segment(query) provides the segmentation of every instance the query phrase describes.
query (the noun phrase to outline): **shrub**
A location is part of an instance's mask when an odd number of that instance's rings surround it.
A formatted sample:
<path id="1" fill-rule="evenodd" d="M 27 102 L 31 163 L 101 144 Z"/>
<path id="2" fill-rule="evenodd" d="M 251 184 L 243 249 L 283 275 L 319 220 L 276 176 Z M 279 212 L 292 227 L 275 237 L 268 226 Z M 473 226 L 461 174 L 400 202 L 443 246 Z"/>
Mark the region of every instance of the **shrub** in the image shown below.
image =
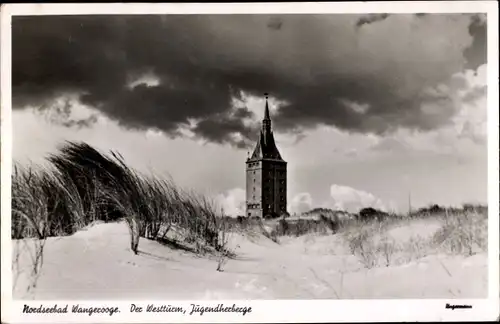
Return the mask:
<path id="1" fill-rule="evenodd" d="M 381 238 L 377 245 L 377 246 L 376 250 L 380 252 L 382 255 L 385 262 L 386 267 L 389 267 L 391 264 L 393 255 L 397 252 L 397 246 L 395 240 L 391 237 L 390 237 L 385 233 L 383 233 Z"/>
<path id="2" fill-rule="evenodd" d="M 369 221 L 354 220 L 342 223 L 340 229 L 350 253 L 358 257 L 360 261 L 367 269 L 382 263 L 388 266 L 397 263 L 406 263 L 420 259 L 430 254 L 442 252 L 469 256 L 475 253 L 487 251 L 487 207 L 477 207 L 473 209 L 442 209 L 446 212 L 434 215 L 433 220 L 442 224 L 438 231 L 428 236 L 422 236 L 413 234 L 401 241 L 397 242 L 388 233 L 388 228 L 394 228 L 401 225 L 406 226 L 412 226 L 413 221 L 418 223 L 419 219 L 414 217 L 405 219 L 399 218 L 386 218 L 382 221 L 373 220 Z"/>
<path id="3" fill-rule="evenodd" d="M 348 244 L 351 254 L 358 256 L 359 259 L 366 268 L 371 268 L 377 265 L 378 261 L 377 248 L 374 243 L 372 239 L 373 231 L 369 226 L 365 226 L 361 225 L 361 226 L 352 229 L 343 233 L 344 239 Z"/>
<path id="4" fill-rule="evenodd" d="M 43 170 L 36 172 L 31 169 L 21 169 L 16 166 L 13 173 L 13 177 L 16 181 L 12 181 L 12 210 L 11 237 L 14 239 L 13 244 L 14 249 L 12 264 L 13 288 L 15 288 L 19 277 L 26 266 L 28 270 L 28 280 L 25 293 L 29 293 L 37 286 L 38 278 L 41 272 L 43 264 L 43 256 L 46 239 L 55 228 L 54 224 L 61 224 L 53 218 L 52 212 L 55 208 L 52 197 L 49 197 L 50 189 L 54 189 L 54 195 L 57 195 L 63 188 L 59 187 L 57 179 Z M 24 265 L 24 260 L 20 258 L 22 254 L 29 257 L 27 260 L 28 264 Z"/>
<path id="5" fill-rule="evenodd" d="M 376 220 L 381 221 L 387 217 L 389 215 L 386 213 L 371 207 L 367 207 L 369 208 L 364 208 L 360 210 L 358 215 L 358 219 L 364 221 Z"/>
<path id="6" fill-rule="evenodd" d="M 289 223 L 284 219 L 280 219 L 276 228 L 276 233 L 278 236 L 282 236 L 287 235 L 290 233 L 289 230 Z"/>
<path id="7" fill-rule="evenodd" d="M 487 212 L 466 211 L 454 213 L 450 213 L 445 216 L 443 225 L 433 237 L 433 243 L 442 250 L 452 254 L 459 254 L 472 255 L 477 252 L 482 251 L 487 251 Z"/>
<path id="8" fill-rule="evenodd" d="M 338 217 L 335 215 L 334 219 L 330 218 L 327 217 L 322 214 L 320 216 L 321 221 L 327 225 L 333 233 L 337 232 L 340 226 L 340 223 Z"/>

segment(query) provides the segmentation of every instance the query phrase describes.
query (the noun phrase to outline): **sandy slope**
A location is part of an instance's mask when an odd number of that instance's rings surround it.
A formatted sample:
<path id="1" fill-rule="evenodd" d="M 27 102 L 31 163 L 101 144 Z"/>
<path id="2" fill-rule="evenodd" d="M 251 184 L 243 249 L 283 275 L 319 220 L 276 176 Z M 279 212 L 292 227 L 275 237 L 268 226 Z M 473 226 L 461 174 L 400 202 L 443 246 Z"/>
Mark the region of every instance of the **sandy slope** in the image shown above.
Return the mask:
<path id="1" fill-rule="evenodd" d="M 141 239 L 139 248 L 141 253 L 135 256 L 129 249 L 128 229 L 124 223 L 112 224 L 99 224 L 69 237 L 49 239 L 46 245 L 42 272 L 32 298 L 47 299 L 249 299 L 381 298 L 482 298 L 487 296 L 487 257 L 485 253 L 466 258 L 441 255 L 428 256 L 416 261 L 396 266 L 365 269 L 356 257 L 349 254 L 339 235 L 319 236 L 310 235 L 297 238 L 284 238 L 277 244 L 259 235 L 232 234 L 230 245 L 235 248 L 238 258 L 227 262 L 223 272 L 216 271 L 218 261 L 214 258 L 198 257 L 188 252 L 173 250 L 156 242 Z M 26 279 L 21 275 L 14 291 L 14 298 L 24 298 Z M 394 236 L 407 237 L 411 227 L 392 230 Z"/>

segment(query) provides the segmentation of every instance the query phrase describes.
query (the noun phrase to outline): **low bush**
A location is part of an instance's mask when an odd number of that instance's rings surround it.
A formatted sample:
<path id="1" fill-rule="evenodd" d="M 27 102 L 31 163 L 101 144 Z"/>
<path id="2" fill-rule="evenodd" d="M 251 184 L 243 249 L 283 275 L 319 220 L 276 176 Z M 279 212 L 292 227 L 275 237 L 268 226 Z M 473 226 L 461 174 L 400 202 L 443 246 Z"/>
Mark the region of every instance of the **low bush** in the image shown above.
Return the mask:
<path id="1" fill-rule="evenodd" d="M 441 213 L 441 209 L 439 209 L 440 214 L 433 214 L 432 219 L 441 225 L 435 233 L 428 236 L 422 236 L 409 232 L 408 237 L 403 241 L 398 241 L 389 235 L 389 229 L 408 226 L 423 219 L 431 219 L 429 214 L 422 214 L 421 218 L 414 216 L 407 219 L 399 218 L 387 218 L 383 221 L 365 221 L 353 220 L 343 224 L 340 230 L 347 247 L 350 253 L 357 256 L 364 267 L 369 268 L 379 265 L 391 265 L 405 263 L 420 259 L 431 254 L 442 253 L 469 256 L 481 252 L 487 251 L 487 208 L 465 209 L 456 209 L 452 212 Z"/>

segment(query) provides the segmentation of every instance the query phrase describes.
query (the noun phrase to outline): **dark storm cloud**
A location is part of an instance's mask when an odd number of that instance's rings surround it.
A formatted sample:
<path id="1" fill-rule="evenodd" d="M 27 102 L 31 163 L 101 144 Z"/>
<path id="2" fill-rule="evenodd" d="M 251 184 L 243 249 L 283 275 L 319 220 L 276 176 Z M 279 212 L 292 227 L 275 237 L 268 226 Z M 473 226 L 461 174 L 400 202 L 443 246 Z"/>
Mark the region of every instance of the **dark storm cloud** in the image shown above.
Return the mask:
<path id="1" fill-rule="evenodd" d="M 416 13 L 415 16 L 418 17 L 424 17 L 429 14 L 426 13 Z"/>
<path id="2" fill-rule="evenodd" d="M 246 128 L 241 119 L 229 118 L 210 118 L 201 121 L 196 125 L 193 131 L 203 138 L 209 141 L 219 143 L 230 142 L 239 148 L 245 148 L 252 144 L 250 138 L 255 138 L 255 133 L 246 131 Z M 233 134 L 236 133 L 242 133 L 242 138 L 233 138 L 227 139 L 228 134 Z"/>
<path id="3" fill-rule="evenodd" d="M 471 23 L 469 26 L 469 32 L 473 39 L 473 44 L 468 48 L 464 51 L 464 56 L 466 57 L 467 61 L 466 67 L 475 70 L 481 65 L 485 63 L 487 59 L 487 50 L 486 41 L 487 33 L 486 14 L 478 14 L 472 16 Z"/>
<path id="4" fill-rule="evenodd" d="M 282 20 L 277 17 L 274 17 L 270 19 L 268 24 L 267 26 L 271 29 L 276 30 L 280 30 L 282 26 L 283 22 Z"/>
<path id="5" fill-rule="evenodd" d="M 472 18 L 459 15 L 428 15 L 418 18 L 414 15 L 366 16 L 352 15 L 243 15 L 197 16 L 191 15 L 151 16 L 56 16 L 14 17 L 12 26 L 13 106 L 20 109 L 28 105 L 41 106 L 66 93 L 79 94 L 82 102 L 94 107 L 126 127 L 138 129 L 157 128 L 173 136 L 179 136 L 179 127 L 190 125 L 190 119 L 198 122 L 192 131 L 198 136 L 217 143 L 230 143 L 242 148 L 255 138 L 255 128 L 242 120 L 253 115 L 247 108 L 232 108 L 233 99 L 245 94 L 260 96 L 266 91 L 285 104 L 281 105 L 273 118 L 278 130 L 292 132 L 325 124 L 349 131 L 382 133 L 402 127 L 430 129 L 446 122 L 454 112 L 450 102 L 424 94 L 422 90 L 448 80 L 452 74 L 463 70 L 464 52 L 472 43 L 469 27 Z M 158 84 L 130 86 L 131 82 L 148 73 L 158 78 Z M 429 117 L 420 106 L 433 100 L 442 104 L 441 110 Z M 364 28 L 355 28 L 361 21 Z"/>
<path id="6" fill-rule="evenodd" d="M 88 127 L 94 124 L 98 121 L 98 117 L 96 114 L 92 114 L 86 117 L 76 117 L 71 115 L 72 109 L 70 100 L 66 99 L 52 104 L 48 106 L 43 105 L 35 112 L 51 123 L 67 127 L 77 128 L 78 129 Z"/>

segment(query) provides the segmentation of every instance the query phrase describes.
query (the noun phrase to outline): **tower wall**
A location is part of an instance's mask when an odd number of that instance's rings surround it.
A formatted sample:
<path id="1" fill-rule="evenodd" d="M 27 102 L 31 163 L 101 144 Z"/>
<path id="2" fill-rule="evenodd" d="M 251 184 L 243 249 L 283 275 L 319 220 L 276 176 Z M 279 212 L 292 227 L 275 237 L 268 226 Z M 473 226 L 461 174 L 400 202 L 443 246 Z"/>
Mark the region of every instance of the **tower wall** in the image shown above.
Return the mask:
<path id="1" fill-rule="evenodd" d="M 286 212 L 287 201 L 286 197 L 287 185 L 287 177 L 286 162 L 282 161 L 267 160 L 263 160 L 262 175 L 262 194 L 263 216 L 279 216 Z"/>
<path id="2" fill-rule="evenodd" d="M 251 161 L 247 162 L 246 175 L 246 217 L 255 217 L 279 216 L 287 211 L 287 164 L 283 161 L 279 161 L 262 159 L 258 161 Z"/>

